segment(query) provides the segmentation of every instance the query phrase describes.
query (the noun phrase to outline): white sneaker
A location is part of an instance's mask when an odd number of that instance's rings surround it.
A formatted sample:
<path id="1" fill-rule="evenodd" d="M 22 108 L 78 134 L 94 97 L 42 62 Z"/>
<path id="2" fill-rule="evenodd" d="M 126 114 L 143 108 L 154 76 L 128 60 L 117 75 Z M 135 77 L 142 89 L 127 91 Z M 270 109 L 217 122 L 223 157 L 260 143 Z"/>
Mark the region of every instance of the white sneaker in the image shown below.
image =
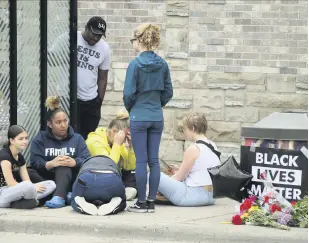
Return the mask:
<path id="1" fill-rule="evenodd" d="M 78 207 L 82 212 L 83 213 L 85 213 L 91 215 L 96 215 L 98 214 L 98 210 L 96 206 L 92 204 L 85 201 L 84 197 L 82 197 L 76 196 L 74 199 Z"/>
<path id="2" fill-rule="evenodd" d="M 112 198 L 110 202 L 99 207 L 98 211 L 98 215 L 103 216 L 107 215 L 115 211 L 119 206 L 122 201 L 123 200 L 119 197 L 115 197 L 113 198 Z"/>
<path id="3" fill-rule="evenodd" d="M 125 193 L 127 202 L 128 201 L 132 200 L 136 197 L 137 193 L 137 190 L 135 188 L 131 187 L 127 187 L 126 189 L 125 187 Z"/>

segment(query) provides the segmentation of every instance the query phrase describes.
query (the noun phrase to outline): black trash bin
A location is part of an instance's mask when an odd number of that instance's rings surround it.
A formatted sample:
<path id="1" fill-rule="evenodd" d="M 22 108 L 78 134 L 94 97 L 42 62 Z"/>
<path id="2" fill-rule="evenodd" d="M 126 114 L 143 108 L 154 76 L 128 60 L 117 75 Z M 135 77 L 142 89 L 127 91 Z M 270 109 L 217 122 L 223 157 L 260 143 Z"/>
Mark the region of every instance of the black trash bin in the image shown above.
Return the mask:
<path id="1" fill-rule="evenodd" d="M 305 111 L 291 111 L 280 113 L 277 112 L 273 113 L 259 122 L 252 126 L 243 127 L 241 133 L 242 139 L 240 167 L 253 175 L 252 183 L 249 188 L 255 195 L 260 196 L 264 189 L 263 181 L 259 175 L 266 171 L 268 178 L 273 184 L 277 191 L 281 193 L 288 201 L 298 201 L 306 195 L 308 195 L 308 113 Z"/>

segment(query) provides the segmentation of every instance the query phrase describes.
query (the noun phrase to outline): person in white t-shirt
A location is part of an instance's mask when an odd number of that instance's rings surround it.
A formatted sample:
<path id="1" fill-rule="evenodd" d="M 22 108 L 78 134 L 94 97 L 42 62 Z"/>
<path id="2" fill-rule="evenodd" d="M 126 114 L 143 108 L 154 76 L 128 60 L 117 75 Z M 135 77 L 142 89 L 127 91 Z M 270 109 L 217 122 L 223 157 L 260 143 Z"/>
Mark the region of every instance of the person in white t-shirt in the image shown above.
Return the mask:
<path id="1" fill-rule="evenodd" d="M 101 107 L 104 97 L 107 85 L 108 73 L 110 66 L 110 50 L 109 46 L 102 38 L 102 36 L 106 37 L 105 33 L 106 31 L 106 22 L 100 17 L 96 16 L 91 18 L 86 25 L 84 31 L 77 33 L 77 84 L 78 88 L 77 92 L 79 116 L 79 133 L 86 139 L 89 133 L 95 131 L 101 118 Z"/>
<path id="2" fill-rule="evenodd" d="M 215 144 L 206 137 L 207 125 L 206 117 L 202 113 L 192 112 L 183 118 L 181 126 L 185 136 L 186 140 L 194 142 L 195 143 L 188 147 L 184 153 L 183 160 L 180 167 L 172 164 L 169 171 L 172 176 L 170 177 L 162 172 L 161 175 L 158 191 L 165 197 L 157 196 L 157 199 L 162 199 L 170 201 L 173 204 L 177 206 L 203 206 L 215 204 L 215 200 L 213 197 L 213 190 L 212 181 L 208 171 L 208 168 L 214 167 L 220 165 L 220 154 Z"/>
<path id="3" fill-rule="evenodd" d="M 77 33 L 77 90 L 79 121 L 79 125 L 76 131 L 78 132 L 86 139 L 89 133 L 95 131 L 101 118 L 101 107 L 104 97 L 107 85 L 108 73 L 110 66 L 110 46 L 101 38 L 106 36 L 106 22 L 100 17 L 96 16 L 89 19 L 85 27 L 84 31 Z M 50 66 L 59 66 L 67 64 L 67 59 L 63 58 L 63 51 L 68 45 L 69 33 L 65 32 L 57 38 L 48 50 L 49 59 L 48 59 Z M 62 77 L 60 81 L 62 85 L 55 84 L 60 87 L 63 86 L 63 82 L 67 82 L 69 86 L 69 81 L 66 74 L 62 73 Z M 59 89 L 58 92 L 62 92 Z"/>

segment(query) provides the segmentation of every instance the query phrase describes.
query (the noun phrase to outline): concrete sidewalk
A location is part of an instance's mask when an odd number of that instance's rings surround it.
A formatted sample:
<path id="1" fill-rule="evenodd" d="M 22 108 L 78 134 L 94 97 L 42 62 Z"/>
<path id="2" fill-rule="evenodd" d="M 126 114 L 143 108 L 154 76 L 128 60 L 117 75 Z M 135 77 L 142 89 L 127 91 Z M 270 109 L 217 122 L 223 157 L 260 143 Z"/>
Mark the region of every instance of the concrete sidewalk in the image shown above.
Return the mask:
<path id="1" fill-rule="evenodd" d="M 182 242 L 273 242 L 308 242 L 308 230 L 304 229 L 294 228 L 290 231 L 281 230 L 270 228 L 245 225 L 241 226 L 237 226 L 228 224 L 221 224 L 230 220 L 235 211 L 235 207 L 238 203 L 228 199 L 218 199 L 216 205 L 207 207 L 191 208 L 183 208 L 171 206 L 157 206 L 155 214 L 141 214 L 124 212 L 117 215 L 107 216 L 96 216 L 82 215 L 75 212 L 69 206 L 61 209 L 50 209 L 40 208 L 33 210 L 24 210 L 0 209 L 0 231 L 33 234 L 81 235 L 97 236 L 107 238 L 121 238 L 141 240 L 175 241 Z"/>

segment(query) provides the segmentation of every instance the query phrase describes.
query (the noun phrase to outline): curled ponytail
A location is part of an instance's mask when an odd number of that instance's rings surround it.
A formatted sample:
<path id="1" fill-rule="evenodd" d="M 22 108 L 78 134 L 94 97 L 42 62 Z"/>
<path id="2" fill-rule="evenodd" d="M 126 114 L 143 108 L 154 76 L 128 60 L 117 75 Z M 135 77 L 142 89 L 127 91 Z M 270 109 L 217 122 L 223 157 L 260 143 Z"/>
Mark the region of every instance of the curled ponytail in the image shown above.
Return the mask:
<path id="1" fill-rule="evenodd" d="M 144 23 L 146 24 L 142 24 L 137 27 L 134 32 L 134 35 L 147 49 L 152 51 L 156 49 L 160 44 L 160 27 L 156 25 L 148 23 Z"/>
<path id="2" fill-rule="evenodd" d="M 58 96 L 49 96 L 51 97 L 47 97 L 45 104 L 45 105 L 47 109 L 47 121 L 51 121 L 54 116 L 59 112 L 64 112 L 64 111 L 61 107 L 60 102 L 61 104 L 60 97 Z"/>

